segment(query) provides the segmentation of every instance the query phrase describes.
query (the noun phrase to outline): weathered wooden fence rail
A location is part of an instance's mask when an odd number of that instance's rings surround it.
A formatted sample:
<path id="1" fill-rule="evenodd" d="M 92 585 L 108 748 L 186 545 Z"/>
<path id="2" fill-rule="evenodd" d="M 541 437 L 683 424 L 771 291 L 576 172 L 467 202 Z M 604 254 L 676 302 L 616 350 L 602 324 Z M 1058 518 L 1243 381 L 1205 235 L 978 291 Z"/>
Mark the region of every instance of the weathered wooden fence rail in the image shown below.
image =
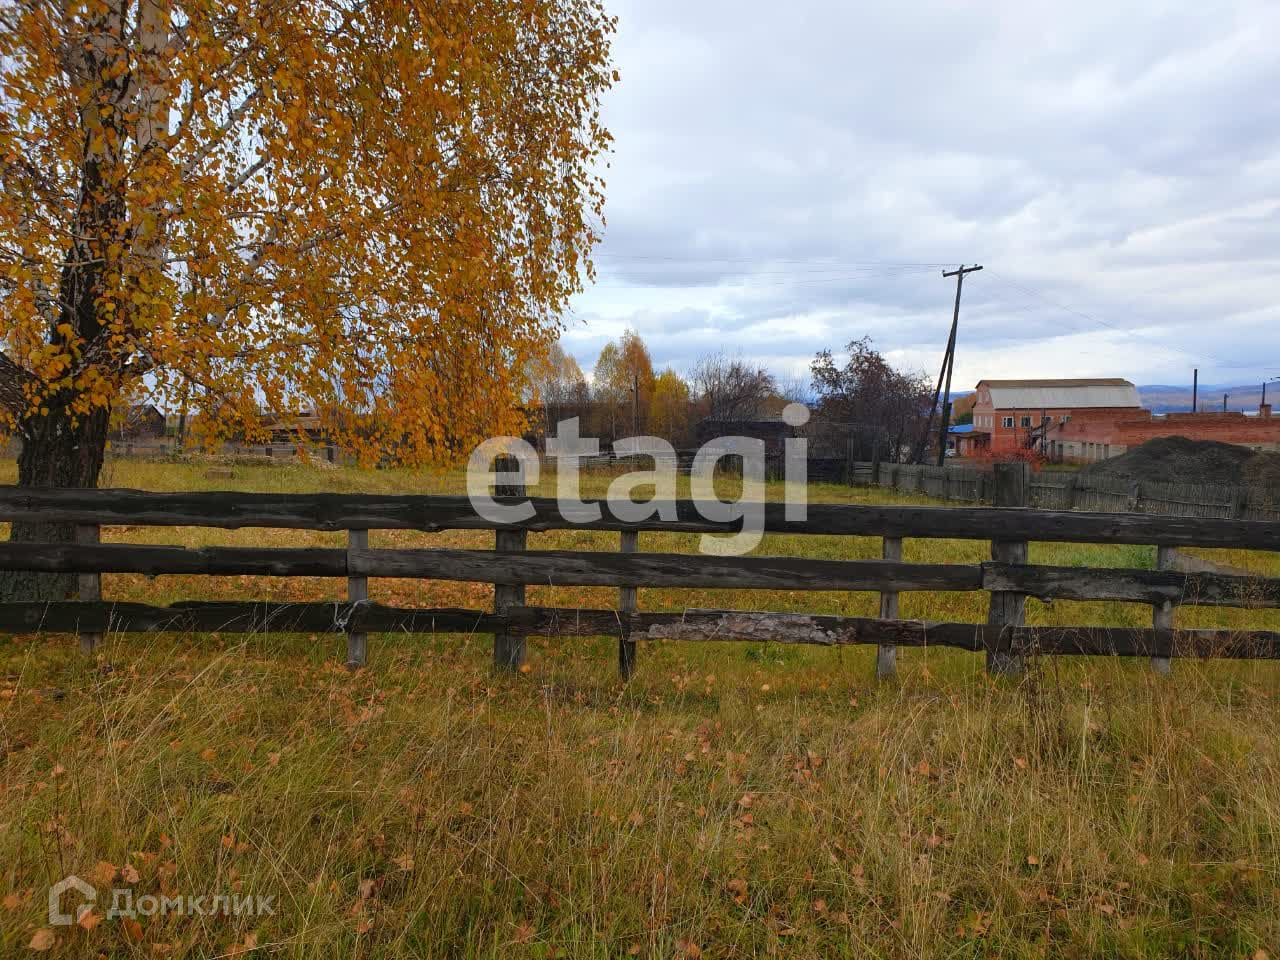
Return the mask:
<path id="1" fill-rule="evenodd" d="M 1045 470 L 1032 474 L 1028 505 L 1051 510 L 1075 510 L 1095 512 L 1145 513 L 1154 515 L 1255 520 L 1280 520 L 1280 496 L 1264 487 L 1227 484 L 1174 483 L 1118 477 L 1082 475 L 1072 470 Z M 851 468 L 851 483 L 873 485 L 944 499 L 975 503 L 991 502 L 995 486 L 990 468 L 949 463 L 943 466 L 857 462 Z"/>
<path id="2" fill-rule="evenodd" d="M 991 670 L 1016 673 L 1029 653 L 1149 656 L 1158 667 L 1173 657 L 1280 658 L 1280 632 L 1173 629 L 1173 609 L 1182 605 L 1280 608 L 1280 580 L 1193 571 L 1065 567 L 1028 564 L 1027 541 L 1150 544 L 1162 548 L 1204 546 L 1280 550 L 1280 522 L 1035 510 L 1022 507 L 934 507 L 810 504 L 805 519 L 788 520 L 782 503 L 761 506 L 766 531 L 822 535 L 884 537 L 883 558 L 839 560 L 792 557 L 694 555 L 638 552 L 643 531 L 734 532 L 741 526 L 727 504 L 676 501 L 637 522 L 625 504 L 598 502 L 561 510 L 554 501 L 532 498 L 528 518 L 509 524 L 485 519 L 465 497 L 324 494 L 160 493 L 112 490 L 0 489 L 0 520 L 73 523 L 82 531 L 76 543 L 0 542 L 0 569 L 80 574 L 80 601 L 0 604 L 0 631 L 77 632 L 88 650 L 108 631 L 328 632 L 346 634 L 348 663 L 364 663 L 369 633 L 492 632 L 497 667 L 518 668 L 524 657 L 524 638 L 530 634 L 616 635 L 623 676 L 634 671 L 638 640 L 735 640 L 878 645 L 877 675 L 893 673 L 897 647 L 937 645 L 987 652 Z M 104 573 L 346 577 L 348 601 L 323 603 L 185 602 L 166 607 L 102 600 L 98 578 Z M 659 614 L 640 611 L 637 587 L 879 592 L 881 618 L 703 610 Z M 263 527 L 348 531 L 348 544 L 337 548 L 182 547 L 97 542 L 101 525 Z M 368 602 L 368 579 L 385 577 L 460 580 L 495 584 L 494 610 L 399 609 Z M 1052 600 L 1117 600 L 1152 605 L 1152 628 L 1025 627 L 1023 607 L 1026 596 Z M 898 597 L 909 591 L 985 591 L 991 594 L 991 614 L 985 624 L 899 620 Z M 380 529 L 494 529 L 495 550 L 370 548 L 368 531 Z M 904 562 L 903 538 L 981 539 L 992 543 L 992 561 L 967 565 Z M 576 610 L 525 605 L 526 585 L 617 587 L 618 609 Z M 528 550 L 527 532 L 578 528 L 620 531 L 619 551 Z M 997 503 L 1025 504 L 1031 487 L 1025 465 L 1001 465 L 994 480 Z M 498 490 L 506 503 L 524 502 L 519 484 Z"/>

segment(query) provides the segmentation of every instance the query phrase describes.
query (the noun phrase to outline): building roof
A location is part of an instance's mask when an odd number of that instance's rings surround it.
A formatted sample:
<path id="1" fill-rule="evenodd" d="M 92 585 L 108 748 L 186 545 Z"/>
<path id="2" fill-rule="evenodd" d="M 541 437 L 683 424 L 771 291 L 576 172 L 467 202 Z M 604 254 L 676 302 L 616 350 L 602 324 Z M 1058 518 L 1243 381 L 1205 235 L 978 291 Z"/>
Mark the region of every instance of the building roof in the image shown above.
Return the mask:
<path id="1" fill-rule="evenodd" d="M 1136 388 L 1130 381 L 1119 378 L 1093 379 L 987 380 L 979 381 L 989 389 L 994 409 L 1066 408 L 1071 409 L 1102 408 L 1140 408 L 1141 404 Z"/>
<path id="2" fill-rule="evenodd" d="M 965 434 L 972 433 L 974 429 L 974 425 L 971 423 L 966 424 L 954 425 L 949 426 L 949 432 L 955 434 Z"/>

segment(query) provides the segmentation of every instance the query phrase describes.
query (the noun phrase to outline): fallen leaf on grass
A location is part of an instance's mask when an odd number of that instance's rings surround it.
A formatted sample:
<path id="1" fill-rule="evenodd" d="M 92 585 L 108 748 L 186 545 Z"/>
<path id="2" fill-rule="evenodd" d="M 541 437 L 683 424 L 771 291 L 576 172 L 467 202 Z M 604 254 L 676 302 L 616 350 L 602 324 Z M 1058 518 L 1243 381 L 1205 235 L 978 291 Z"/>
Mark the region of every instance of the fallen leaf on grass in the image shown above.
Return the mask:
<path id="1" fill-rule="evenodd" d="M 52 949 L 56 942 L 56 937 L 52 930 L 45 928 L 41 928 L 34 933 L 28 945 L 28 949 L 39 952 L 44 952 Z"/>

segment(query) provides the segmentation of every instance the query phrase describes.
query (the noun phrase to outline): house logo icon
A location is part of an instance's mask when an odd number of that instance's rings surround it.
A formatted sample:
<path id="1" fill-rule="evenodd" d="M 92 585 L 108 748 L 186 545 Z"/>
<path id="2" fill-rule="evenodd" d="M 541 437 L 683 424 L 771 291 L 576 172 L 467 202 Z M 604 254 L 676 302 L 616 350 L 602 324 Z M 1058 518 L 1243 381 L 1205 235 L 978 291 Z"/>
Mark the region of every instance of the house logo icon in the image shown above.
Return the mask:
<path id="1" fill-rule="evenodd" d="M 90 909 L 96 898 L 96 889 L 87 883 L 72 874 L 50 887 L 48 898 L 48 921 L 50 925 L 71 925 L 78 922 Z M 68 890 L 74 890 L 79 893 L 85 902 L 76 907 L 74 915 L 61 912 L 61 896 Z"/>

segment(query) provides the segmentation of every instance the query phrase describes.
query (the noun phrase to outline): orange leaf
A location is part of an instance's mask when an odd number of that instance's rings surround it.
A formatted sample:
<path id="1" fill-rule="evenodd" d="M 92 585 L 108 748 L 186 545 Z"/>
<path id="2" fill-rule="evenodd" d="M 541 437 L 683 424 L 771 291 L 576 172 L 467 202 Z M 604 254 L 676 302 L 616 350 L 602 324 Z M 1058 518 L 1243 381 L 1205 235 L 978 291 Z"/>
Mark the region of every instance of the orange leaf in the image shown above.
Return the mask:
<path id="1" fill-rule="evenodd" d="M 40 952 L 48 951 L 56 944 L 56 937 L 52 930 L 45 928 L 41 928 L 34 933 L 28 945 L 29 949 Z"/>

